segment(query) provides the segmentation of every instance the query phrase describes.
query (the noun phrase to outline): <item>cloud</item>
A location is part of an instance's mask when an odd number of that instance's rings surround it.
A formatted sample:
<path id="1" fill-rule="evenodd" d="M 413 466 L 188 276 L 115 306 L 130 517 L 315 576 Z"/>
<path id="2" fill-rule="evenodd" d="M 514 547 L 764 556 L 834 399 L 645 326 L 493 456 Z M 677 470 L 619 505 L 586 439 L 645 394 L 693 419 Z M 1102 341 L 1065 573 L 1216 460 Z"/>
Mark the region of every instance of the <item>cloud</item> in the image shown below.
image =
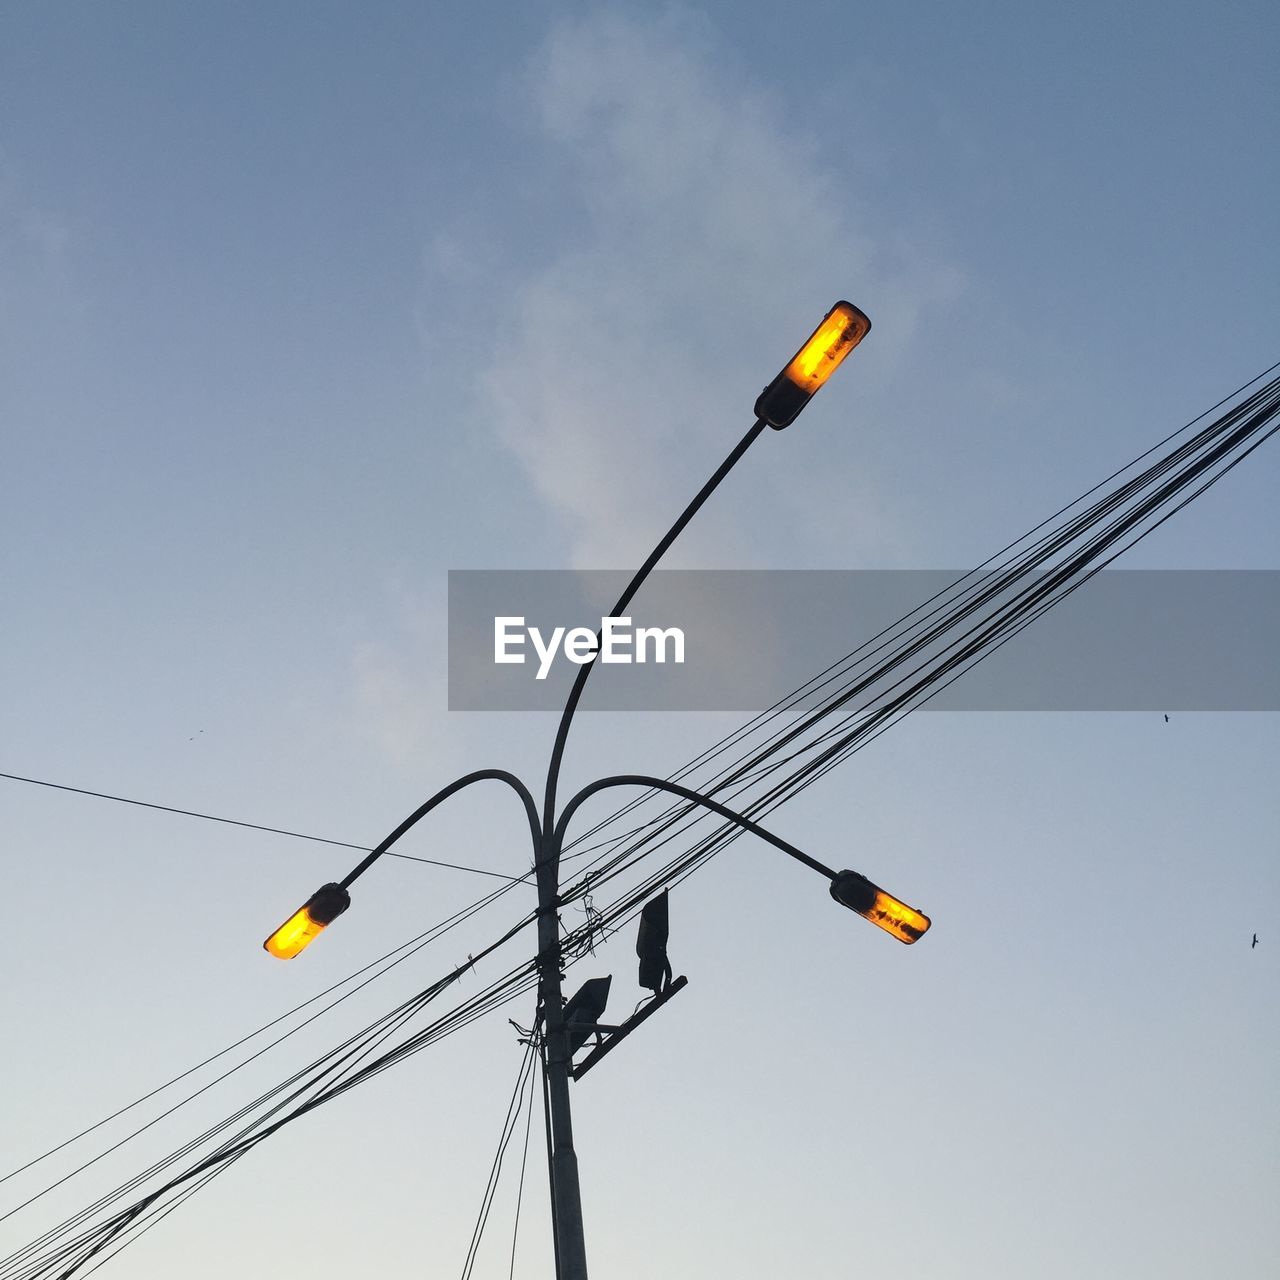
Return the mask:
<path id="1" fill-rule="evenodd" d="M 564 521 L 574 565 L 626 566 L 655 529 L 654 511 L 668 518 L 679 507 L 669 492 L 672 453 L 695 452 L 715 462 L 744 428 L 757 391 L 777 369 L 760 367 L 760 352 L 774 352 L 779 366 L 790 352 L 778 350 L 779 329 L 799 339 L 834 300 L 832 281 L 855 297 L 875 296 L 877 368 L 889 370 L 908 348 L 922 307 L 955 296 L 959 277 L 891 234 L 877 239 L 867 228 L 875 222 L 850 194 L 857 175 L 835 172 L 823 161 L 823 132 L 783 125 L 784 107 L 752 84 L 751 76 L 724 56 L 707 24 L 686 14 L 643 18 L 605 12 L 556 27 L 531 61 L 527 82 L 530 140 L 552 181 L 562 184 L 564 230 L 548 254 L 508 287 L 512 322 L 484 388 L 487 413 L 541 496 Z M 846 115 L 837 107 L 825 126 L 846 129 Z"/>
<path id="2" fill-rule="evenodd" d="M 477 544 L 510 563 L 536 564 L 540 539 L 513 545 L 520 521 L 510 515 L 510 485 L 532 489 L 561 528 L 572 568 L 633 567 L 750 423 L 755 396 L 836 298 L 872 299 L 874 360 L 858 359 L 857 395 L 891 394 L 925 308 L 955 296 L 958 277 L 857 194 L 847 110 L 838 102 L 820 131 L 789 123 L 788 104 L 765 92 L 707 21 L 687 12 L 634 16 L 603 10 L 556 24 L 527 59 L 514 94 L 495 93 L 499 133 L 479 190 L 459 193 L 465 220 L 437 222 L 424 249 L 424 298 L 419 321 L 435 399 L 451 405 L 470 395 L 470 450 L 496 438 L 522 474 L 490 466 L 491 487 L 474 500 L 503 538 Z M 794 430 L 779 439 L 769 433 L 734 479 L 731 499 L 710 504 L 664 564 L 741 566 L 890 563 L 898 532 L 853 432 L 827 433 L 818 453 L 800 447 Z M 392 611 L 400 622 L 368 643 L 355 658 L 356 716 L 387 757 L 408 767 L 434 748 L 425 724 L 440 726 L 445 691 L 423 673 L 443 666 L 443 651 L 420 620 L 433 615 L 422 597 Z M 450 745 L 493 730 L 490 721 L 448 716 Z"/>

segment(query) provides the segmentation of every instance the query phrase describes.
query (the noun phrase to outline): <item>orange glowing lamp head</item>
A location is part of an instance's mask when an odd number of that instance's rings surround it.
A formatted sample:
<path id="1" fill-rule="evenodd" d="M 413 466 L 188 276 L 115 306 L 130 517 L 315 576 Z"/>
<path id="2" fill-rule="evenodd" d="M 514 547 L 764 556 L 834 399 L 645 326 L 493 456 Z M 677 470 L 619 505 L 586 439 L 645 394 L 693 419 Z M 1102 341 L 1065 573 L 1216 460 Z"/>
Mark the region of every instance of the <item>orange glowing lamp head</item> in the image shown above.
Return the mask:
<path id="1" fill-rule="evenodd" d="M 780 430 L 790 424 L 836 368 L 869 331 L 872 322 L 861 310 L 846 301 L 839 301 L 827 314 L 823 321 L 783 370 L 761 394 L 755 405 L 756 417 Z"/>
<path id="2" fill-rule="evenodd" d="M 265 950 L 277 958 L 290 959 L 296 956 L 350 905 L 348 890 L 336 883 L 329 883 L 317 890 L 303 907 L 282 924 L 263 944 Z"/>
<path id="3" fill-rule="evenodd" d="M 928 917 L 882 890 L 857 872 L 845 870 L 838 873 L 831 883 L 830 891 L 833 898 L 906 944 L 912 944 L 929 929 L 931 922 Z"/>

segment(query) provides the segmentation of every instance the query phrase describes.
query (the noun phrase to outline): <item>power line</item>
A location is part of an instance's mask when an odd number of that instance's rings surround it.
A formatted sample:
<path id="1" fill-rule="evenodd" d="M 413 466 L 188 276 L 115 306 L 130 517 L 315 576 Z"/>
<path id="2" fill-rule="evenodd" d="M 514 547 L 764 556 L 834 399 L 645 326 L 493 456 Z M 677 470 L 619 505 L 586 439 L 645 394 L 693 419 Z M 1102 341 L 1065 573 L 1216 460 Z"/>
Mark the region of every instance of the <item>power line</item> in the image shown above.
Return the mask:
<path id="1" fill-rule="evenodd" d="M 509 1280 L 514 1280 L 514 1270 L 519 1227 L 528 1154 L 535 1089 L 531 1078 L 526 1114 L 525 1132 L 519 1181 L 517 1189 L 511 1248 Z"/>
<path id="2" fill-rule="evenodd" d="M 0 772 L 0 778 L 121 803 L 152 810 L 187 816 L 223 824 L 369 853 L 371 847 L 224 817 L 72 786 L 64 784 L 4 772 Z M 519 879 L 499 872 L 412 855 L 388 851 L 389 856 L 511 881 Z"/>
<path id="3" fill-rule="evenodd" d="M 1217 481 L 1277 430 L 1280 379 L 1260 389 L 1190 440 L 985 574 L 979 572 L 1097 491 L 1099 485 L 868 642 L 676 774 L 681 778 L 747 738 L 753 729 L 797 707 L 819 687 L 838 682 L 817 704 L 698 786 L 706 794 L 732 800 L 745 816 L 758 818 L 797 794 L 990 654 Z M 643 857 L 710 819 L 689 804 L 674 804 L 647 822 L 581 851 L 616 849 L 596 855 L 583 879 L 560 893 L 566 903 L 635 866 Z M 637 905 L 663 876 L 688 875 L 741 832 L 722 824 L 637 889 L 630 900 Z M 864 692 L 869 700 L 843 713 L 843 720 L 804 742 L 800 737 Z M 592 828 L 586 839 L 638 806 L 634 801 Z M 755 786 L 777 775 L 791 762 L 798 763 L 761 796 Z M 898 669 L 914 656 L 925 659 L 904 677 Z M 1150 451 L 1107 478 L 1111 481 L 1150 455 Z M 873 686 L 892 675 L 897 682 L 869 693 Z M 889 649 L 868 671 L 863 665 L 883 649 Z M 571 933 L 564 944 L 571 949 L 578 939 Z M 928 611 L 928 606 L 949 596 L 951 600 Z M 1060 551 L 1067 553 L 1057 564 L 1049 560 Z M 890 638 L 873 649 L 869 645 L 886 635 Z"/>
<path id="4" fill-rule="evenodd" d="M 197 1064 L 146 1093 L 106 1117 L 0 1177 L 0 1183 L 5 1182 L 69 1146 L 269 1030 L 359 978 L 364 980 L 261 1048 L 240 1061 L 106 1149 L 0 1216 L 2 1222 L 135 1138 L 300 1031 L 337 1006 L 514 888 L 514 883 L 497 889 L 375 960 Z"/>
<path id="5" fill-rule="evenodd" d="M 176 1205 L 163 1202 L 176 1193 L 177 1202 L 285 1125 L 473 1021 L 477 1017 L 531 989 L 536 982 L 532 962 L 524 963 L 401 1043 L 383 1051 L 370 1062 L 361 1062 L 472 967 L 472 961 L 446 974 L 417 995 L 243 1107 L 0 1262 L 0 1274 L 8 1280 L 71 1276 L 109 1249 L 114 1253 L 137 1236 L 148 1220 Z M 118 1212 L 92 1226 L 83 1227 L 92 1218 L 273 1100 L 279 1100 L 193 1165 Z M 497 949 L 537 918 L 531 914 L 474 957 L 477 961 Z"/>
<path id="6" fill-rule="evenodd" d="M 507 1148 L 518 1127 L 520 1114 L 524 1109 L 524 1090 L 528 1087 L 531 1101 L 534 1088 L 534 1064 L 536 1060 L 536 1039 L 531 1034 L 508 1107 L 502 1130 L 463 1269 L 461 1280 L 470 1280 L 473 1273 L 479 1246 L 490 1215 L 498 1185 Z M 523 1185 L 523 1164 L 520 1184 Z"/>

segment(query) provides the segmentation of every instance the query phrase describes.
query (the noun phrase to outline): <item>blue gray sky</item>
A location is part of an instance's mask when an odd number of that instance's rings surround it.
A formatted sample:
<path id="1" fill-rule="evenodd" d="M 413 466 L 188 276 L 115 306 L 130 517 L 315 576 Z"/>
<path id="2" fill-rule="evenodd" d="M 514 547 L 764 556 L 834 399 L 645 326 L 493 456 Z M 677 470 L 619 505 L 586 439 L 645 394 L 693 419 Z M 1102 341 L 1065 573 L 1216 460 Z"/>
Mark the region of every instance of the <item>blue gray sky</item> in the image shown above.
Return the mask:
<path id="1" fill-rule="evenodd" d="M 491 764 L 536 778 L 554 733 L 549 717 L 446 711 L 444 589 L 449 568 L 624 568 L 637 562 L 749 423 L 754 397 L 838 296 L 866 309 L 874 331 L 793 428 L 763 438 L 672 553 L 675 567 L 963 568 L 982 559 L 1277 359 L 1275 9 L 1233 0 L 1212 4 L 655 6 L 10 4 L 0 20 L 0 371 L 3 771 L 370 844 L 450 777 Z M 820 882 L 741 841 L 673 897 L 672 961 L 691 986 L 575 1090 L 589 1258 L 600 1276 L 841 1277 L 907 1267 L 953 1278 L 1261 1275 L 1277 1254 L 1277 815 L 1275 715 L 945 714 L 915 716 L 773 817 L 774 828 L 827 861 L 859 868 L 930 912 L 935 929 L 908 951 L 833 906 Z M 351 912 L 296 964 L 270 963 L 260 938 L 320 883 L 348 870 L 347 853 L 0 781 L 5 858 L 5 1169 L 34 1156 L 481 895 L 484 878 L 398 861 L 366 876 Z M 112 1264 L 130 1277 L 265 1275 L 307 1253 L 310 1276 L 460 1270 L 519 1053 L 499 1013 L 278 1135 Z M 1272 444 L 1134 552 L 1129 568 L 1280 568 Z M 733 716 L 596 714 L 574 728 L 566 784 L 615 768 L 666 773 L 735 726 Z M 254 1081 L 267 1084 L 475 952 L 511 921 L 495 907 L 266 1059 Z M 409 852 L 516 873 L 528 864 L 517 810 L 468 796 L 414 836 Z M 515 1274 L 551 1274 L 536 1125 Z M 102 1190 L 95 1171 L 0 1226 L 15 1246 Z M 632 939 L 621 935 L 571 978 L 613 971 L 619 1010 L 634 986 Z M 505 1188 L 476 1275 L 506 1275 L 511 1186 Z M 223 1115 L 254 1091 L 233 1079 L 203 1115 Z M 142 1162 L 127 1149 L 103 1167 L 124 1177 Z"/>

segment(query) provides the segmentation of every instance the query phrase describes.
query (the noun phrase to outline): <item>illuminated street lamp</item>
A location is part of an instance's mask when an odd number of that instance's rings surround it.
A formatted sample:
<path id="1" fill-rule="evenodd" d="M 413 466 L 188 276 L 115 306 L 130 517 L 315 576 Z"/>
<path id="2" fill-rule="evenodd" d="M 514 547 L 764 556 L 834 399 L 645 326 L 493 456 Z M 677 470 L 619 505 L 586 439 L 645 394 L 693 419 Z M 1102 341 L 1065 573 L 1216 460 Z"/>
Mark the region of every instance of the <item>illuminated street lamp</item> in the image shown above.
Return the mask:
<path id="1" fill-rule="evenodd" d="M 845 301 L 839 301 L 827 314 L 823 321 L 783 370 L 760 395 L 755 406 L 756 417 L 779 431 L 789 425 L 845 358 L 870 330 L 871 321 L 860 309 Z"/>
<path id="2" fill-rule="evenodd" d="M 337 883 L 328 883 L 320 888 L 300 909 L 280 926 L 263 944 L 263 948 L 278 959 L 293 959 L 350 905 L 350 898 L 346 888 Z"/>
<path id="3" fill-rule="evenodd" d="M 929 929 L 931 922 L 927 916 L 884 891 L 857 872 L 846 870 L 837 874 L 831 882 L 830 893 L 833 898 L 906 944 L 913 944 Z"/>

